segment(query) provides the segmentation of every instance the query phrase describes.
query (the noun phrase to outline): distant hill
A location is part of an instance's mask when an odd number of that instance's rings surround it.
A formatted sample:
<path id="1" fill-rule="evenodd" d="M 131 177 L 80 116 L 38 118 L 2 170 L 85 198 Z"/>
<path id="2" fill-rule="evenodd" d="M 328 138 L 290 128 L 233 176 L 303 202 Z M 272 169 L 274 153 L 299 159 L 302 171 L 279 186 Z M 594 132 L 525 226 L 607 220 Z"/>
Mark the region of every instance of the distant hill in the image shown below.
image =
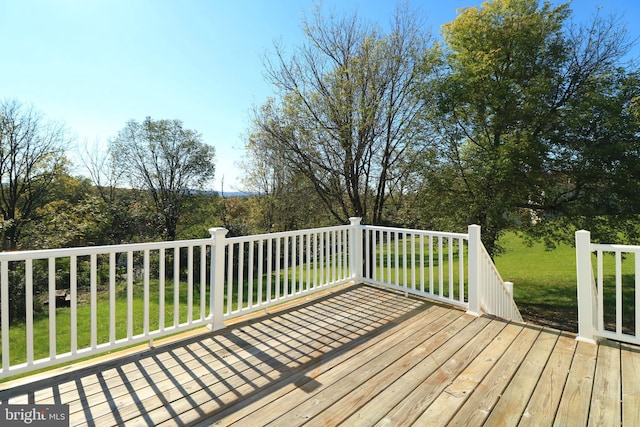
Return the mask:
<path id="1" fill-rule="evenodd" d="M 226 191 L 222 192 L 217 192 L 220 197 L 246 197 L 256 194 L 254 193 L 244 192 L 234 191 L 228 192 L 230 191 Z"/>

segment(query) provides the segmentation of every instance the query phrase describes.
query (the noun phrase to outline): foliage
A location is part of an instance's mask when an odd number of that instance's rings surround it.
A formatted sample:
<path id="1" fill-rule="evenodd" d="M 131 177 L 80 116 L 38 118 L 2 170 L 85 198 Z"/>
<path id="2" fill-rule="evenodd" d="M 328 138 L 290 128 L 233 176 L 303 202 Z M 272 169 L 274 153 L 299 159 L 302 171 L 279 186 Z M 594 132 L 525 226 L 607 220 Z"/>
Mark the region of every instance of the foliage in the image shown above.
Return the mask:
<path id="1" fill-rule="evenodd" d="M 114 159 L 114 164 L 121 170 L 126 172 L 130 185 L 145 191 L 151 198 L 164 238 L 171 240 L 175 239 L 185 197 L 194 190 L 201 190 L 214 177 L 214 148 L 204 143 L 200 134 L 194 130 L 184 129 L 181 120 L 153 120 L 148 117 L 141 123 L 131 120 L 110 143 L 110 152 Z"/>
<path id="2" fill-rule="evenodd" d="M 637 154 L 637 123 L 628 110 L 631 100 L 637 97 L 637 85 L 632 89 L 635 77 L 622 67 L 622 59 L 629 49 L 624 28 L 615 18 L 605 19 L 596 16 L 589 26 L 577 27 L 569 25 L 570 10 L 568 4 L 552 6 L 548 1 L 539 6 L 537 0 L 497 0 L 463 10 L 456 19 L 443 27 L 446 67 L 439 78 L 426 82 L 422 89 L 424 99 L 438 99 L 437 108 L 425 114 L 425 125 L 431 127 L 434 138 L 428 147 L 436 152 L 433 163 L 424 169 L 425 185 L 422 190 L 427 206 L 439 205 L 438 213 L 459 227 L 471 223 L 482 225 L 484 243 L 491 254 L 499 253 L 498 237 L 508 228 L 540 222 L 576 209 L 590 216 L 611 214 L 624 203 L 637 212 L 637 196 L 623 189 L 611 191 L 609 185 L 626 174 L 631 178 L 630 186 L 634 187 L 639 171 L 631 159 Z"/>
<path id="3" fill-rule="evenodd" d="M 421 67 L 432 46 L 432 41 L 416 16 L 406 8 L 399 7 L 388 34 L 384 34 L 379 27 L 363 23 L 356 15 L 343 18 L 331 16 L 327 19 L 317 10 L 313 21 L 303 21 L 306 41 L 289 60 L 282 46 L 276 46 L 275 58 L 267 63 L 267 77 L 281 92 L 281 99 L 268 101 L 255 113 L 250 134 L 250 149 L 272 154 L 279 173 L 283 166 L 290 171 L 286 175 L 295 179 L 293 189 L 304 187 L 311 188 L 328 212 L 340 223 L 346 223 L 351 216 L 362 216 L 365 222 L 380 223 L 383 219 L 385 203 L 394 184 L 404 173 L 398 165 L 410 146 L 416 142 L 417 132 L 415 120 L 423 102 L 414 96 L 414 87 L 421 81 L 425 67 Z M 299 184 L 303 177 L 309 184 Z"/>
<path id="4" fill-rule="evenodd" d="M 64 150 L 69 140 L 63 127 L 57 123 L 46 122 L 41 115 L 32 108 L 24 105 L 16 100 L 5 100 L 0 103 L 0 182 L 0 212 L 2 216 L 2 250 L 18 250 L 22 232 L 37 216 L 37 211 L 47 200 L 49 191 L 57 176 L 65 170 L 67 161 L 64 155 Z"/>

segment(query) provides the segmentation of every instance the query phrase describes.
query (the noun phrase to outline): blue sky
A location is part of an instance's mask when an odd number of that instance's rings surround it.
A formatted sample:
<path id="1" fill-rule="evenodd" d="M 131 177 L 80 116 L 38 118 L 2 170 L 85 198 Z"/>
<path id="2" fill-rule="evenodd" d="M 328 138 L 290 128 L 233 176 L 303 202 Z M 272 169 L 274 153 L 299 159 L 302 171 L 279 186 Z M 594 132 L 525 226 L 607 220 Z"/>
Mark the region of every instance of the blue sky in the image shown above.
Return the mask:
<path id="1" fill-rule="evenodd" d="M 302 42 L 301 19 L 315 6 L 313 1 L 301 0 L 0 0 L 0 39 L 2 43 L 2 61 L 0 65 L 0 99 L 15 99 L 33 106 L 48 118 L 61 121 L 77 136 L 73 153 L 81 152 L 86 144 L 104 146 L 131 118 L 140 121 L 147 116 L 157 119 L 181 119 L 186 127 L 201 132 L 205 142 L 214 146 L 217 153 L 216 178 L 212 189 L 221 190 L 223 178 L 225 191 L 241 190 L 243 147 L 252 105 L 261 105 L 274 91 L 264 80 L 262 56 L 273 47 L 273 40 L 280 40 L 289 48 Z M 586 19 L 602 5 L 601 13 L 623 13 L 633 37 L 640 37 L 640 0 L 574 0 L 572 6 L 576 20 Z M 324 0 L 322 10 L 338 12 L 357 10 L 361 17 L 385 26 L 396 7 L 396 0 Z M 412 0 L 411 5 L 423 11 L 434 33 L 438 32 L 441 25 L 454 19 L 458 8 L 479 5 L 481 0 Z"/>

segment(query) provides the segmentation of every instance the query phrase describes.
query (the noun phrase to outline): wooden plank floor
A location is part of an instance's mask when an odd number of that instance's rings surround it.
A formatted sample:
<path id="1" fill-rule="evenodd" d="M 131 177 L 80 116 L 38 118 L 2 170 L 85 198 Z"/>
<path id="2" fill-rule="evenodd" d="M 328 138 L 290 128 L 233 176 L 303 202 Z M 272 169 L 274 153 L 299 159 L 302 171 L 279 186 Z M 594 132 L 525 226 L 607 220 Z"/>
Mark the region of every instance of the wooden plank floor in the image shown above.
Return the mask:
<path id="1" fill-rule="evenodd" d="M 580 425 L 640 425 L 640 348 L 608 341 L 598 346 L 577 342 L 572 334 L 528 324 L 514 323 L 489 317 L 476 318 L 454 308 L 359 284 L 340 290 L 316 300 L 195 337 L 64 374 L 11 386 L 0 385 L 0 403 L 70 404 L 71 425 L 135 425 L 334 426 L 376 426 Z"/>

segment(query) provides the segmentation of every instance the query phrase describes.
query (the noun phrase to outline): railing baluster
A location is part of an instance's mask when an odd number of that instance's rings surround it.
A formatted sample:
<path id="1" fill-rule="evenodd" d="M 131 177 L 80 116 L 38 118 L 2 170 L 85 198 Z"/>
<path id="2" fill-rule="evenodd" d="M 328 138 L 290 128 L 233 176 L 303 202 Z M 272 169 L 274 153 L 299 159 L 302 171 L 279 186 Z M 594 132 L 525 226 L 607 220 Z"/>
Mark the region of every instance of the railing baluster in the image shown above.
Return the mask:
<path id="1" fill-rule="evenodd" d="M 464 282 L 465 284 L 464 271 L 464 241 L 461 237 L 458 241 L 459 257 L 459 302 L 464 303 L 465 301 Z"/>
<path id="2" fill-rule="evenodd" d="M 128 251 L 127 254 L 127 315 L 127 338 L 131 339 L 133 335 L 133 277 L 134 273 L 133 264 L 133 251 Z"/>
<path id="3" fill-rule="evenodd" d="M 194 283 L 193 278 L 194 257 L 193 250 L 193 246 L 189 246 L 187 249 L 187 323 L 189 324 L 193 323 L 193 287 Z"/>
<path id="4" fill-rule="evenodd" d="M 604 330 L 604 299 L 603 295 L 604 293 L 603 258 L 603 251 L 598 249 L 597 254 L 597 318 L 598 330 Z"/>
<path id="5" fill-rule="evenodd" d="M 7 372 L 10 366 L 10 353 L 9 331 L 10 327 L 9 322 L 9 282 L 8 273 L 9 261 L 3 261 L 0 265 L 0 276 L 1 280 L 0 291 L 0 323 L 2 339 L 2 361 L 3 373 Z"/>
<path id="6" fill-rule="evenodd" d="M 207 252 L 206 245 L 202 244 L 200 247 L 200 259 L 199 263 L 200 267 L 200 315 L 199 320 L 204 321 L 206 317 L 206 305 L 207 273 Z"/>
<path id="7" fill-rule="evenodd" d="M 260 306 L 263 302 L 263 294 L 262 290 L 263 288 L 264 260 L 264 239 L 260 239 L 258 247 L 258 286 L 257 290 L 258 294 L 258 303 Z"/>
<path id="8" fill-rule="evenodd" d="M 306 279 L 305 290 L 309 291 L 312 287 L 311 265 L 312 263 L 312 253 L 313 255 L 312 246 L 313 242 L 311 233 L 307 233 L 307 250 L 306 267 L 307 265 L 306 272 Z"/>
<path id="9" fill-rule="evenodd" d="M 150 262 L 149 258 L 150 254 L 148 249 L 143 251 L 144 274 L 143 279 L 143 332 L 144 336 L 148 336 L 150 326 L 149 322 L 150 312 L 149 304 L 150 300 Z"/>
<path id="10" fill-rule="evenodd" d="M 253 241 L 248 244 L 248 275 L 247 279 L 248 297 L 247 296 L 248 302 L 248 307 L 252 308 L 254 304 L 253 297 L 254 299 L 254 287 L 255 283 L 254 276 L 254 254 L 255 246 Z"/>
<path id="11" fill-rule="evenodd" d="M 70 294 L 71 292 L 70 301 L 70 349 L 72 354 L 76 354 L 78 350 L 78 261 L 77 263 L 78 257 L 74 255 L 70 257 Z"/>
<path id="12" fill-rule="evenodd" d="M 395 232 L 393 232 L 394 252 L 394 264 L 393 264 L 395 272 L 395 280 L 394 284 L 399 285 L 400 285 L 400 280 L 399 275 L 400 271 L 399 254 L 399 233 Z"/>
<path id="13" fill-rule="evenodd" d="M 412 271 L 411 286 L 414 291 L 416 288 L 416 269 L 415 257 L 416 253 L 415 248 L 415 234 L 411 234 L 410 244 L 411 250 L 410 248 L 411 273 Z"/>
<path id="14" fill-rule="evenodd" d="M 97 347 L 97 254 L 91 254 L 90 259 L 90 312 L 91 344 L 91 348 L 94 349 Z M 55 303 L 54 308 L 55 310 Z"/>
<path id="15" fill-rule="evenodd" d="M 231 243 L 228 245 L 227 256 L 227 268 L 226 266 L 227 276 L 226 280 L 227 286 L 226 290 L 227 294 L 227 307 L 225 311 L 226 314 L 229 314 L 233 312 L 233 294 L 234 286 L 233 267 L 234 251 L 237 244 Z"/>
<path id="16" fill-rule="evenodd" d="M 316 243 L 315 248 L 316 252 L 316 256 L 314 260 L 315 282 L 315 287 L 321 287 L 323 282 L 323 246 L 323 240 L 321 232 L 315 232 Z"/>
<path id="17" fill-rule="evenodd" d="M 165 288 L 166 268 L 165 264 L 166 262 L 165 249 L 160 247 L 159 252 L 159 278 L 158 276 L 159 284 L 159 319 L 158 317 L 159 325 L 159 330 L 164 332 L 165 328 Z"/>
<path id="18" fill-rule="evenodd" d="M 298 246 L 299 265 L 300 263 L 299 270 L 299 292 L 303 292 L 305 289 L 305 283 L 306 283 L 304 275 L 304 268 L 306 261 L 304 240 L 306 235 L 302 234 L 298 238 L 298 242 L 299 248 Z"/>
<path id="19" fill-rule="evenodd" d="M 615 251 L 615 288 L 616 306 L 615 310 L 616 314 L 616 334 L 622 334 L 622 262 L 621 251 Z"/>
<path id="20" fill-rule="evenodd" d="M 32 260 L 28 259 L 25 263 L 25 272 L 26 278 L 25 282 L 26 304 L 26 350 L 27 364 L 32 365 L 34 361 L 33 313 L 33 269 Z M 72 312 L 71 326 L 72 336 L 73 337 L 74 326 L 73 317 L 74 313 Z"/>
<path id="21" fill-rule="evenodd" d="M 433 236 L 430 235 L 428 236 L 429 240 L 429 292 L 432 296 L 434 293 L 434 268 L 433 261 L 434 263 L 433 250 Z"/>
<path id="22" fill-rule="evenodd" d="M 447 257 L 449 264 L 449 298 L 454 299 L 455 297 L 454 293 L 453 292 L 453 237 L 449 237 L 448 239 L 447 237 L 448 242 Z"/>
<path id="23" fill-rule="evenodd" d="M 291 237 L 290 245 L 291 243 L 291 294 L 293 295 L 297 294 L 297 279 L 296 275 L 298 262 L 297 253 L 297 240 L 298 236 L 295 235 Z"/>
<path id="24" fill-rule="evenodd" d="M 238 309 L 243 311 L 244 305 L 244 242 L 239 242 L 238 245 L 238 275 L 237 273 L 238 278 L 237 283 L 238 281 Z"/>
<path id="25" fill-rule="evenodd" d="M 110 252 L 109 255 L 109 325 L 109 340 L 112 345 L 115 343 L 116 339 L 116 252 Z M 75 341 L 75 333 L 72 325 L 72 342 Z M 72 318 L 75 317 L 74 310 L 72 307 Z M 72 344 L 72 352 L 75 352 L 74 344 Z M 75 293 L 72 289 L 72 300 Z M 75 323 L 73 319 L 71 324 Z M 72 301 L 72 306 L 75 305 Z M 74 266 L 73 270 L 75 270 Z"/>
<path id="26" fill-rule="evenodd" d="M 312 289 L 316 289 L 318 285 L 318 265 L 319 249 L 318 251 L 319 244 L 317 231 L 312 234 L 312 251 L 313 257 L 312 261 L 313 273 L 313 280 Z"/>
<path id="27" fill-rule="evenodd" d="M 281 241 L 280 237 L 275 239 L 276 247 L 275 273 L 275 300 L 280 300 L 281 276 Z"/>
<path id="28" fill-rule="evenodd" d="M 407 234 L 403 232 L 402 237 L 402 261 L 403 259 L 402 266 L 403 280 L 402 285 L 405 289 L 408 288 L 408 277 L 407 272 L 408 274 L 407 267 L 408 269 L 407 258 L 408 258 L 407 251 Z"/>
<path id="29" fill-rule="evenodd" d="M 443 236 L 438 236 L 438 274 L 439 272 L 438 280 L 439 296 L 442 297 L 444 296 L 444 263 Z"/>
<path id="30" fill-rule="evenodd" d="M 425 291 L 425 276 L 424 271 L 425 267 L 424 262 L 425 255 L 424 254 L 424 235 L 420 234 L 419 239 L 419 258 L 420 280 L 420 291 L 423 292 Z"/>
<path id="31" fill-rule="evenodd" d="M 387 263 L 386 267 L 387 279 L 388 283 L 393 283 L 391 277 L 392 270 L 391 267 L 392 266 L 391 259 L 391 237 L 392 233 L 389 231 L 386 232 L 386 237 L 387 245 L 385 250 L 386 250 Z"/>
<path id="32" fill-rule="evenodd" d="M 271 238 L 266 241 L 268 242 L 267 249 L 267 277 L 266 275 L 267 283 L 266 285 L 267 289 L 266 302 L 268 303 L 272 301 L 272 280 L 273 258 L 273 239 Z"/>
<path id="33" fill-rule="evenodd" d="M 173 304 L 174 304 L 173 309 L 173 323 L 174 329 L 178 327 L 180 323 L 180 307 L 179 303 L 180 299 L 180 248 L 176 246 L 173 249 Z"/>
<path id="34" fill-rule="evenodd" d="M 338 273 L 337 280 L 343 280 L 347 274 L 347 265 L 348 261 L 347 256 L 349 252 L 347 249 L 347 239 L 345 236 L 345 230 L 341 230 L 337 232 L 338 236 L 338 244 L 337 246 L 340 253 L 338 257 Z"/>
<path id="35" fill-rule="evenodd" d="M 283 294 L 288 297 L 290 295 L 289 286 L 289 252 L 290 238 L 291 237 L 287 236 L 283 238 L 284 242 L 284 255 L 283 262 L 284 260 L 283 273 Z"/>
<path id="36" fill-rule="evenodd" d="M 56 343 L 56 312 L 55 289 L 56 291 L 55 272 L 56 258 L 52 256 L 48 258 L 48 288 L 49 296 L 48 294 L 49 308 L 49 357 L 52 361 L 55 359 L 57 354 Z"/>

